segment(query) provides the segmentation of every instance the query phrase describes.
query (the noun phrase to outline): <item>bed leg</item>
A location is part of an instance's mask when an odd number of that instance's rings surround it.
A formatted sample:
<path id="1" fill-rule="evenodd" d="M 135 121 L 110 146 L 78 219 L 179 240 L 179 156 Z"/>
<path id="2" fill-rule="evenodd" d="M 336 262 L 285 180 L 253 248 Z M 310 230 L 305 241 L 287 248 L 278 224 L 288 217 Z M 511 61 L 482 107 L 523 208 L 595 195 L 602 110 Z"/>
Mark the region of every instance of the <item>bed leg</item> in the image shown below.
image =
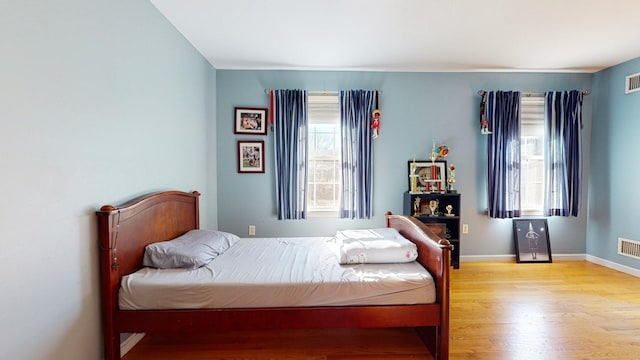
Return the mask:
<path id="1" fill-rule="evenodd" d="M 120 351 L 120 341 L 118 333 L 109 332 L 105 332 L 104 337 L 104 360 L 120 360 L 121 356 Z"/>
<path id="2" fill-rule="evenodd" d="M 446 348 L 442 343 L 442 336 L 439 335 L 440 327 L 434 326 L 432 327 L 420 327 L 416 328 L 416 331 L 423 342 L 435 360 L 448 360 L 448 352 Z"/>

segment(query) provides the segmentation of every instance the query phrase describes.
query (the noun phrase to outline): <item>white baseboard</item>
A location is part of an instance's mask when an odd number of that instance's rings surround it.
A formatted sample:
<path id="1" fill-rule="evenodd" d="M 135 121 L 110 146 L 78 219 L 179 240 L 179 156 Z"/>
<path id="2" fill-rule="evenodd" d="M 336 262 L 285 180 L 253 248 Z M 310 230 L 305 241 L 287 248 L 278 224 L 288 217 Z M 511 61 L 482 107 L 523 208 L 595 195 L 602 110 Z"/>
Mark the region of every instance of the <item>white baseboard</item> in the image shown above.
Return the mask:
<path id="1" fill-rule="evenodd" d="M 461 255 L 460 258 L 460 262 L 515 262 L 515 255 Z"/>
<path id="2" fill-rule="evenodd" d="M 569 261 L 584 261 L 588 258 L 586 254 L 552 254 L 552 260 Z"/>
<path id="3" fill-rule="evenodd" d="M 640 270 L 638 269 L 632 268 L 628 266 L 619 264 L 614 262 L 593 256 L 587 255 L 586 260 L 590 262 L 610 268 L 636 277 L 640 277 Z"/>
<path id="4" fill-rule="evenodd" d="M 133 333 L 123 341 L 121 342 L 120 347 L 121 357 L 123 356 L 131 350 L 145 335 L 144 333 Z"/>
<path id="5" fill-rule="evenodd" d="M 459 257 L 461 262 L 516 262 L 516 255 L 467 255 Z M 552 254 L 552 260 L 567 261 L 579 261 L 586 260 L 586 254 Z"/>

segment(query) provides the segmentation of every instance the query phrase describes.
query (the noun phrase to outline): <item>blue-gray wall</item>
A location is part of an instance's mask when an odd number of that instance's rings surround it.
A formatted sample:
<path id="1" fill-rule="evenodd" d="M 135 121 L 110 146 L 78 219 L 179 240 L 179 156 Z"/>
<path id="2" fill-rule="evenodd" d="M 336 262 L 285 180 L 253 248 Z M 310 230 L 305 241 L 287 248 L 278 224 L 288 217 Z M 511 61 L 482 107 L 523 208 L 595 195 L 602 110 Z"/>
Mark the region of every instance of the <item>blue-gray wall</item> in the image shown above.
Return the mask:
<path id="1" fill-rule="evenodd" d="M 504 73 L 421 73 L 353 72 L 267 71 L 239 71 L 217 70 L 217 113 L 219 228 L 246 237 L 248 224 L 256 224 L 257 236 L 329 236 L 339 229 L 384 226 L 384 211 L 389 210 L 395 213 L 402 213 L 402 195 L 407 189 L 407 163 L 415 154 L 418 159 L 426 159 L 433 142 L 448 144 L 450 151 L 446 161 L 456 166 L 456 186 L 462 195 L 462 222 L 469 224 L 470 234 L 462 236 L 461 255 L 514 255 L 511 220 L 488 219 L 484 212 L 486 206 L 484 171 L 486 139 L 479 133 L 478 116 L 480 98 L 477 94 L 478 90 L 508 90 L 539 91 L 575 89 L 590 90 L 592 74 Z M 380 107 L 383 113 L 379 138 L 374 141 L 374 217 L 370 220 L 343 220 L 320 218 L 301 220 L 278 221 L 275 212 L 272 136 L 241 136 L 233 134 L 233 107 L 238 106 L 268 107 L 268 99 L 264 89 L 299 88 L 310 90 L 331 90 L 360 88 L 381 90 Z M 586 254 L 586 185 L 583 197 L 584 209 L 579 218 L 550 218 L 549 223 L 553 254 Z M 236 143 L 238 139 L 266 140 L 266 174 L 238 174 L 236 168 Z M 585 171 L 589 171 L 591 112 L 591 97 L 586 97 L 584 107 Z"/>
<path id="2" fill-rule="evenodd" d="M 625 76 L 640 72 L 640 57 L 594 74 L 593 79 L 594 94 L 593 129 L 591 152 L 592 165 L 590 173 L 591 185 L 589 195 L 590 210 L 588 223 L 587 254 L 618 264 L 640 269 L 640 261 L 617 254 L 617 237 L 640 241 L 640 227 L 638 223 L 638 204 L 640 204 L 640 188 L 637 184 L 637 167 L 640 157 L 640 92 L 624 94 Z"/>
<path id="3" fill-rule="evenodd" d="M 215 170 L 206 166 L 216 161 L 211 152 L 215 143 L 215 71 L 202 57 L 147 0 L 65 0 L 61 1 L 2 0 L 0 8 L 0 168 L 0 359 L 49 360 L 96 360 L 102 358 L 96 211 L 100 205 L 126 200 L 135 195 L 163 189 L 200 190 L 203 194 L 203 226 L 207 226 L 207 218 L 217 219 L 215 209 L 206 205 L 215 200 L 215 182 L 208 183 L 207 177 L 215 178 Z"/>

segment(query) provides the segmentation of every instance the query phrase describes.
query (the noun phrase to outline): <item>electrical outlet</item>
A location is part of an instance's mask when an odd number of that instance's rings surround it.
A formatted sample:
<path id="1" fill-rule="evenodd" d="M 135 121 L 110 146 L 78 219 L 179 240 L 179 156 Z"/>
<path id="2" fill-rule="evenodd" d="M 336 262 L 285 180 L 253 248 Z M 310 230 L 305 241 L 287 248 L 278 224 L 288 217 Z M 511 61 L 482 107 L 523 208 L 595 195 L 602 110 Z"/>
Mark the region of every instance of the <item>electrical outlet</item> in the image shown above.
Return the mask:
<path id="1" fill-rule="evenodd" d="M 248 230 L 248 234 L 249 236 L 253 236 L 255 235 L 255 231 L 256 231 L 255 225 L 249 225 Z"/>
<path id="2" fill-rule="evenodd" d="M 462 227 L 462 232 L 463 234 L 467 234 L 469 233 L 469 229 L 468 224 L 463 224 Z"/>

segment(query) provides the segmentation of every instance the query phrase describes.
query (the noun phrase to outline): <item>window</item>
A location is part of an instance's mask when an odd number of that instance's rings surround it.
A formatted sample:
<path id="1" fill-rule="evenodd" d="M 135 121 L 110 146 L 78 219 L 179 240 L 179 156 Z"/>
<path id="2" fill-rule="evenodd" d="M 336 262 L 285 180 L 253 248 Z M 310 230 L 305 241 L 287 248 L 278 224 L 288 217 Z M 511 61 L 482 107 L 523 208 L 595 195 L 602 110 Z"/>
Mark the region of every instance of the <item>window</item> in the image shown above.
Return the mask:
<path id="1" fill-rule="evenodd" d="M 317 94 L 309 93 L 308 98 L 308 161 L 307 208 L 309 216 L 337 216 L 338 212 L 341 190 L 341 149 L 339 107 L 339 99 L 338 94 Z"/>
<path id="2" fill-rule="evenodd" d="M 543 215 L 544 188 L 544 146 L 545 142 L 544 129 L 544 97 L 533 95 L 529 96 L 523 95 L 521 99 L 521 171 L 520 175 L 521 193 L 521 211 L 522 215 Z"/>
<path id="3" fill-rule="evenodd" d="M 522 97 L 519 91 L 491 91 L 482 93 L 481 112 L 481 126 L 487 125 L 481 133 L 493 135 L 487 137 L 487 195 L 488 213 L 491 218 L 511 218 L 523 215 L 566 216 L 578 216 L 581 194 L 582 158 L 582 100 L 585 93 L 575 90 L 569 91 L 546 92 L 543 100 L 527 94 Z"/>

